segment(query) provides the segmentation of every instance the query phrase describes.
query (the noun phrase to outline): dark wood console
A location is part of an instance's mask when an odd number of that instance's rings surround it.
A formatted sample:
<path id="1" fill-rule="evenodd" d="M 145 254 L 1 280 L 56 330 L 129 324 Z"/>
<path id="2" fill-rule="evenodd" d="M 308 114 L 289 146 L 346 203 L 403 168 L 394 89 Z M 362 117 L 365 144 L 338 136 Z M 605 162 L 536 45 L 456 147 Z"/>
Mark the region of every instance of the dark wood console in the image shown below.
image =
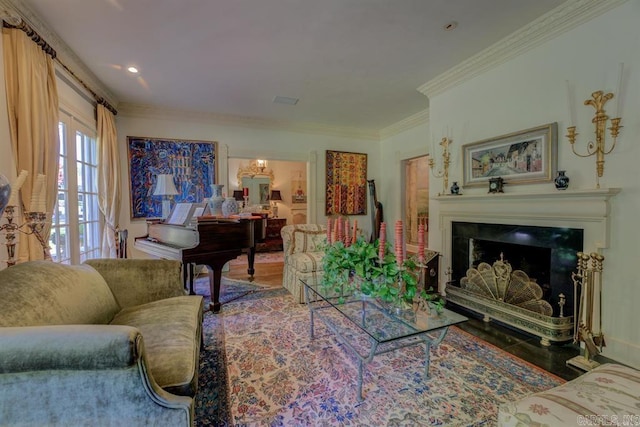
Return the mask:
<path id="1" fill-rule="evenodd" d="M 264 242 L 257 243 L 256 250 L 258 252 L 264 252 L 279 251 L 283 250 L 283 241 L 280 232 L 282 227 L 286 225 L 286 218 L 268 218 L 266 226 L 266 234 Z"/>

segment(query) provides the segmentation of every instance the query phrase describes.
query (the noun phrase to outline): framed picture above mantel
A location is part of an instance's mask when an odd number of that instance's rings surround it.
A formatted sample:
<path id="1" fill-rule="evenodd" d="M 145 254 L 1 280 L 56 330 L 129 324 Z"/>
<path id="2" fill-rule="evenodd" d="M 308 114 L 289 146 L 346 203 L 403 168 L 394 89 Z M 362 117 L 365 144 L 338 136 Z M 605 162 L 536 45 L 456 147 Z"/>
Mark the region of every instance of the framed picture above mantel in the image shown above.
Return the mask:
<path id="1" fill-rule="evenodd" d="M 540 126 L 464 145 L 462 148 L 463 152 L 463 186 L 467 187 L 478 186 L 487 186 L 490 179 L 501 176 L 507 184 L 551 182 L 554 178 L 557 168 L 557 122 Z"/>

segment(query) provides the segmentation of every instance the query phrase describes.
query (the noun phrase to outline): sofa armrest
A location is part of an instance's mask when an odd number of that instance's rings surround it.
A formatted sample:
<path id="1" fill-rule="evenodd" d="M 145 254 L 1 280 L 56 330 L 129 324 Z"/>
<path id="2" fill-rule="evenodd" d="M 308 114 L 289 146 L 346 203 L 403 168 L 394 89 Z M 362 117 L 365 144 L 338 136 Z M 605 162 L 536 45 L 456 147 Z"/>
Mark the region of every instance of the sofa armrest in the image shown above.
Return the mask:
<path id="1" fill-rule="evenodd" d="M 193 402 L 191 398 L 169 394 L 157 385 L 150 374 L 146 362 L 142 337 L 136 328 L 125 326 L 91 325 L 61 325 L 56 326 L 0 328 L 0 412 L 4 421 L 11 425 L 89 425 L 98 420 L 106 425 L 191 425 L 193 418 Z"/>
<path id="2" fill-rule="evenodd" d="M 139 305 L 158 300 L 178 296 L 185 295 L 181 272 L 181 262 L 173 260 L 147 259 L 94 259 L 83 262 L 98 271 L 104 278 L 121 308 Z"/>

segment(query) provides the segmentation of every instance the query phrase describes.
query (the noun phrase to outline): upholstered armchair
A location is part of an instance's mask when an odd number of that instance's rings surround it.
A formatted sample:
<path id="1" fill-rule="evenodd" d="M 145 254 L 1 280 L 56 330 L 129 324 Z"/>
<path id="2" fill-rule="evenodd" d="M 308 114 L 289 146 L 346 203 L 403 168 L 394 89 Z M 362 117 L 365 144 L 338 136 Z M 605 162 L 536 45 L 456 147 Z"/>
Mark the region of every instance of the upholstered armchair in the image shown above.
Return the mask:
<path id="1" fill-rule="evenodd" d="M 299 303 L 304 303 L 304 293 L 303 286 L 300 282 L 301 278 L 308 284 L 315 286 L 320 283 L 323 273 L 322 258 L 324 254 L 323 248 L 326 243 L 326 226 L 318 224 L 285 225 L 281 230 L 281 235 L 283 240 L 284 260 L 283 285 L 294 297 Z"/>

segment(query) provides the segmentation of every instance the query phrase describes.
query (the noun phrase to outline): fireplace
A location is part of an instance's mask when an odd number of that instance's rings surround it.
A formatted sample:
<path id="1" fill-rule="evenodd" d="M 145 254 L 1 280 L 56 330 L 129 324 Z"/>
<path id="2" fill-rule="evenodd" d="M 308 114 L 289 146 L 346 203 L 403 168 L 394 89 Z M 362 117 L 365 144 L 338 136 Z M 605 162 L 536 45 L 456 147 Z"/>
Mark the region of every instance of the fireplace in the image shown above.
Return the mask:
<path id="1" fill-rule="evenodd" d="M 448 276 L 440 278 L 440 291 L 446 295 L 447 301 L 483 315 L 485 321 L 495 320 L 539 337 L 543 345 L 549 345 L 553 342 L 565 342 L 573 339 L 574 307 L 574 288 L 571 274 L 576 268 L 576 252 L 598 252 L 609 246 L 609 201 L 620 189 L 583 190 L 530 193 L 519 192 L 490 195 L 480 193 L 457 196 L 438 196 L 430 210 L 439 223 L 440 235 L 430 234 L 430 247 L 442 247 L 443 261 L 442 272 Z M 525 282 L 532 288 L 540 287 L 535 294 L 541 298 L 536 304 L 544 308 L 543 314 L 518 305 L 505 304 L 503 296 L 489 288 L 488 295 L 479 295 L 467 277 L 467 270 L 479 268 L 471 278 L 500 277 L 499 273 L 507 270 L 512 277 L 525 277 Z M 564 304 L 560 313 L 561 293 L 564 297 Z"/>
<path id="2" fill-rule="evenodd" d="M 576 253 L 583 250 L 583 229 L 528 226 L 519 225 L 453 222 L 452 227 L 451 280 L 450 285 L 458 286 L 469 268 L 477 268 L 481 262 L 491 264 L 501 259 L 509 263 L 513 269 L 522 271 L 541 287 L 543 294 L 542 299 L 548 302 L 553 310 L 552 316 L 560 316 L 560 296 L 564 295 L 562 316 L 573 316 L 573 285 L 571 274 L 576 265 Z"/>

